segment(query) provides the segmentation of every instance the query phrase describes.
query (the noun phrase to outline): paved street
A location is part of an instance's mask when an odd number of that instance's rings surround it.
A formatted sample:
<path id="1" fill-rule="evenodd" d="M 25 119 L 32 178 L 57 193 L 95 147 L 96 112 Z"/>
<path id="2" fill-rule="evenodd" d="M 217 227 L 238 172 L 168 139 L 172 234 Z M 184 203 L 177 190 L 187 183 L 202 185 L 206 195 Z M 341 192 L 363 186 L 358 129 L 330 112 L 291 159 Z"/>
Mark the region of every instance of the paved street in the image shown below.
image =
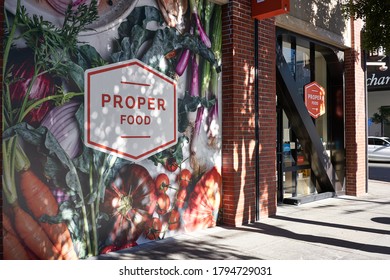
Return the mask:
<path id="1" fill-rule="evenodd" d="M 369 162 L 368 166 L 369 168 L 369 179 L 373 180 L 377 180 L 381 181 L 390 182 L 390 163 L 383 163 L 373 162 Z"/>

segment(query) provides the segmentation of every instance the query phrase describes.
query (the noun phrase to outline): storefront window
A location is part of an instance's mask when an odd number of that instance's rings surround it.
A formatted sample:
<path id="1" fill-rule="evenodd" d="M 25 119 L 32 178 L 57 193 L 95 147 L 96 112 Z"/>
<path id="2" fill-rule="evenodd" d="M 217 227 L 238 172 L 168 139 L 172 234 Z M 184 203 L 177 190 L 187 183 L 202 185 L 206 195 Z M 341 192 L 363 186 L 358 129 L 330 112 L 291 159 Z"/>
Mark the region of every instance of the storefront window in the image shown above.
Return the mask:
<path id="1" fill-rule="evenodd" d="M 298 84 L 298 92 L 302 97 L 303 99 L 303 91 L 304 85 L 310 83 L 311 81 L 311 70 L 310 51 L 309 46 L 307 46 L 297 45 L 296 48 L 297 52 L 296 71 L 296 80 Z"/>
<path id="2" fill-rule="evenodd" d="M 295 81 L 295 92 L 288 93 L 299 96 L 304 103 L 305 99 L 305 86 L 315 81 L 324 91 L 323 101 L 325 108 L 321 115 L 311 118 L 317 130 L 311 133 L 317 133 L 324 150 L 334 166 L 340 181 L 344 181 L 344 147 L 343 68 L 343 52 L 284 30 L 278 30 L 278 45 L 281 46 L 283 57 L 287 64 Z M 312 161 L 305 145 L 313 145 L 305 141 L 300 141 L 292 124 L 299 119 L 285 113 L 283 105 L 279 105 L 279 140 L 283 143 L 277 147 L 282 147 L 282 164 L 280 164 L 279 189 L 284 191 L 279 197 L 283 198 L 296 197 L 316 194 L 318 182 L 313 171 Z M 295 127 L 303 125 L 295 122 Z"/>
<path id="3" fill-rule="evenodd" d="M 324 57 L 319 51 L 315 51 L 315 79 L 325 90 L 325 92 L 329 92 L 327 90 L 327 72 L 326 61 Z M 315 121 L 316 127 L 319 135 L 322 141 L 325 148 L 326 150 L 326 146 L 328 141 L 328 129 L 327 125 L 328 115 L 328 110 L 325 110 L 325 113 L 317 118 Z M 325 101 L 325 105 L 327 100 L 327 95 L 324 96 Z"/>
<path id="4" fill-rule="evenodd" d="M 288 198 L 312 194 L 316 193 L 315 184 L 311 179 L 311 175 L 310 162 L 303 151 L 302 146 L 292 129 L 288 127 L 289 122 L 285 113 L 283 111 L 283 177 L 282 181 L 284 192 L 283 197 Z"/>

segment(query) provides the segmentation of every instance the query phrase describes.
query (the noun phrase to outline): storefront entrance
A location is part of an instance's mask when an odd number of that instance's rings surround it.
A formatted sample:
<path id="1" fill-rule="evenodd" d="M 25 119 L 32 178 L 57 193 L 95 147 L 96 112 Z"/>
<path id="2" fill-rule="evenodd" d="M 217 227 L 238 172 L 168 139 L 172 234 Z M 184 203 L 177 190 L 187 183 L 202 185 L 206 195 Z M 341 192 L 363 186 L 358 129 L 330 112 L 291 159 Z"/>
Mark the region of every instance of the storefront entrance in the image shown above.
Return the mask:
<path id="1" fill-rule="evenodd" d="M 315 177 L 312 173 L 310 162 L 303 152 L 302 146 L 299 142 L 299 140 L 289 125 L 288 118 L 282 108 L 278 106 L 278 149 L 277 153 L 278 157 L 278 202 L 289 202 L 292 198 L 315 194 L 317 193 L 315 186 L 316 182 Z"/>
<path id="2" fill-rule="evenodd" d="M 277 104 L 278 138 L 277 145 L 278 179 L 278 203 L 298 204 L 332 196 L 343 191 L 344 187 L 344 147 L 343 52 L 302 37 L 284 30 L 279 29 L 277 35 Z M 314 82 L 315 86 L 321 89 L 321 97 L 318 92 L 307 88 Z M 310 105 L 318 106 L 322 102 L 321 107 L 308 109 L 310 98 L 314 100 Z"/>

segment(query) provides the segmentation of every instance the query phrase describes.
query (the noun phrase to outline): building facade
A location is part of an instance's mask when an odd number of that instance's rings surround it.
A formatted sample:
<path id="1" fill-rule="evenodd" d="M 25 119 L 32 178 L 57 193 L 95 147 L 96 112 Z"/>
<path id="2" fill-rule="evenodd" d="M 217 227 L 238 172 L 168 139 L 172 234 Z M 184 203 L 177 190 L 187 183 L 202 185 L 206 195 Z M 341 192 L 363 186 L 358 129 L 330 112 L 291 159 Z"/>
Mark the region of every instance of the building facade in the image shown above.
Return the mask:
<path id="1" fill-rule="evenodd" d="M 381 119 L 390 113 L 390 71 L 388 67 L 390 63 L 389 57 L 382 56 L 374 58 L 378 61 L 385 62 L 385 67 L 375 66 L 369 66 L 367 69 L 367 81 L 368 103 L 368 119 L 369 117 L 368 126 L 368 132 L 369 136 L 390 136 L 390 125 L 388 121 L 384 120 L 382 121 Z"/>
<path id="2" fill-rule="evenodd" d="M 290 13 L 256 21 L 251 16 L 251 1 L 230 1 L 223 8 L 223 109 L 224 113 L 223 128 L 222 168 L 223 172 L 223 222 L 230 225 L 243 224 L 276 214 L 278 203 L 301 203 L 318 197 L 341 193 L 359 195 L 366 192 L 367 169 L 366 162 L 366 106 L 364 58 L 359 42 L 362 23 L 358 21 L 346 21 L 342 15 L 339 1 L 290 1 Z M 326 91 L 324 114 L 314 119 L 307 112 L 304 101 L 304 85 L 317 81 Z"/>
<path id="3" fill-rule="evenodd" d="M 77 48 L 63 40 L 57 51 L 73 62 L 56 69 L 58 56 L 53 56 L 40 46 L 54 46 L 39 33 L 33 42 L 30 33 L 19 26 L 6 26 L 8 35 L 20 30 L 25 41 L 10 41 L 4 46 L 5 72 L 19 78 L 3 80 L 3 95 L 11 101 L 3 104 L 3 148 L 3 175 L 6 179 L 2 194 L 3 230 L 1 251 L 3 258 L 29 258 L 29 254 L 9 256 L 9 238 L 15 238 L 27 252 L 36 247 L 17 234 L 22 224 L 35 224 L 44 237 L 48 221 L 61 226 L 63 243 L 55 245 L 51 255 L 43 251 L 34 252 L 35 257 L 44 259 L 81 258 L 109 252 L 182 233 L 220 224 L 234 226 L 250 223 L 276 214 L 280 203 L 298 204 L 342 194 L 357 196 L 367 192 L 367 106 L 364 58 L 360 45 L 361 21 L 347 21 L 342 15 L 340 1 L 279 1 L 290 6 L 259 19 L 253 17 L 252 8 L 259 1 L 243 0 L 194 1 L 179 1 L 168 8 L 163 1 L 139 0 L 125 3 L 125 14 L 113 15 L 107 2 L 100 1 L 98 12 L 101 17 L 80 35 Z M 21 188 L 32 173 L 46 183 L 48 191 L 37 192 L 36 196 L 42 203 L 36 212 Z M 64 12 L 46 2 L 38 10 L 28 1 L 19 1 L 31 13 L 40 13 L 56 27 L 64 17 Z M 35 87 L 22 84 L 26 72 L 47 83 L 47 95 L 29 99 L 29 94 L 13 101 L 14 93 L 26 91 L 33 97 Z M 5 1 L 7 19 L 18 17 L 16 1 Z M 55 207 L 42 207 L 46 200 L 42 193 L 49 193 Z M 20 219 L 15 209 L 25 211 L 30 218 Z M 25 163 L 14 166 L 13 153 Z M 55 117 L 61 113 L 68 117 L 66 124 Z M 35 71 L 17 71 L 27 66 L 34 66 Z M 8 22 L 19 24 L 28 17 Z M 66 247 L 64 241 L 72 241 L 74 245 Z"/>

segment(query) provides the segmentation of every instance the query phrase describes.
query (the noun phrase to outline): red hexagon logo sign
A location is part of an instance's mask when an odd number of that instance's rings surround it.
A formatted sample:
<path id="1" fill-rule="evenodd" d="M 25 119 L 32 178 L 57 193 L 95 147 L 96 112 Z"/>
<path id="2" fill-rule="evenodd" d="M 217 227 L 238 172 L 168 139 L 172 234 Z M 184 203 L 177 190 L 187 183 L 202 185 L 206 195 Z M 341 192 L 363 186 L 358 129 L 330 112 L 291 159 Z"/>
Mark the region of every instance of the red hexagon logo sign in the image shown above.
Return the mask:
<path id="1" fill-rule="evenodd" d="M 138 60 L 133 59 L 127 61 L 89 69 L 85 73 L 85 144 L 89 147 L 108 153 L 113 153 L 120 157 L 133 161 L 140 161 L 177 143 L 177 110 L 176 85 L 175 81 Z"/>
<path id="2" fill-rule="evenodd" d="M 317 118 L 322 115 L 325 114 L 325 89 L 316 82 L 312 82 L 312 83 L 307 84 L 304 89 L 305 95 L 305 104 L 309 113 L 311 117 L 316 118 Z"/>

